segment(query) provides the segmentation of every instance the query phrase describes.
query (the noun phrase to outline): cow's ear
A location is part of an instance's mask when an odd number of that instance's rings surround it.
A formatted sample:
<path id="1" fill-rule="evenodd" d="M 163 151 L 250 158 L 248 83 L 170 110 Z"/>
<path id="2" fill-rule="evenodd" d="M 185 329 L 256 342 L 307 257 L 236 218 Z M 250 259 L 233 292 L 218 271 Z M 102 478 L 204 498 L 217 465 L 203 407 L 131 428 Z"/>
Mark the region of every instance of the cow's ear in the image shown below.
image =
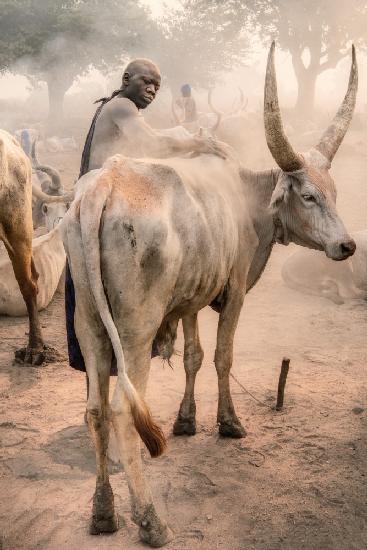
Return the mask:
<path id="1" fill-rule="evenodd" d="M 291 179 L 286 173 L 280 172 L 277 183 L 271 197 L 269 208 L 274 213 L 278 210 L 282 203 L 286 203 L 289 197 L 289 193 L 291 186 Z"/>

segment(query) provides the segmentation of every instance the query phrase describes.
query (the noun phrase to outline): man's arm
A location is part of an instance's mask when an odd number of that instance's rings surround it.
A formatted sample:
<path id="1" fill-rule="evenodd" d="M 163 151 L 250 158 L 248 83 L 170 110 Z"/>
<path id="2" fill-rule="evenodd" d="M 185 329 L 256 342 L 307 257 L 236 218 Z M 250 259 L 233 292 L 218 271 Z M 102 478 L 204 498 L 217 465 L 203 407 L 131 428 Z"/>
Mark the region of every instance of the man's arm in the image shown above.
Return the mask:
<path id="1" fill-rule="evenodd" d="M 149 126 L 140 115 L 136 107 L 130 100 L 120 99 L 111 109 L 109 114 L 114 122 L 123 134 L 125 139 L 133 143 L 139 144 L 145 155 L 158 158 L 168 157 L 191 152 L 213 154 L 225 158 L 225 151 L 221 148 L 220 144 L 211 139 L 207 139 L 199 137 L 176 138 L 162 135 Z"/>

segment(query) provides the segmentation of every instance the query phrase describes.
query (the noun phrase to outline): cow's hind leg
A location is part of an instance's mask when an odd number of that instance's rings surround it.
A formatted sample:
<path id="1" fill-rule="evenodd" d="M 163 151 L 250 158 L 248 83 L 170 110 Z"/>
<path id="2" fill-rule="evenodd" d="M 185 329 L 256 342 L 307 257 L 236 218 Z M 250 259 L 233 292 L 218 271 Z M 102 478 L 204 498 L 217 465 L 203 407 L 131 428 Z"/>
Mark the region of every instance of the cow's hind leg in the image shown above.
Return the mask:
<path id="1" fill-rule="evenodd" d="M 75 317 L 75 326 L 76 334 L 85 363 L 89 382 L 89 386 L 86 415 L 91 434 L 95 447 L 97 472 L 96 487 L 93 499 L 93 507 L 90 528 L 90 534 L 110 533 L 117 530 L 118 525 L 114 510 L 114 499 L 109 480 L 107 461 L 107 453 L 109 438 L 109 421 L 110 417 L 109 394 L 109 378 L 112 352 L 111 344 L 101 320 L 95 309 L 89 290 L 85 283 L 88 277 L 83 256 L 80 252 L 82 248 L 79 226 L 73 226 L 70 222 L 69 227 L 68 239 L 72 244 L 72 254 L 69 258 L 72 273 L 78 273 L 78 277 L 74 277 L 76 302 Z"/>
<path id="2" fill-rule="evenodd" d="M 220 313 L 219 319 L 217 339 L 217 346 L 215 354 L 215 365 L 218 377 L 218 388 L 219 394 L 217 419 L 220 435 L 227 437 L 240 438 L 245 436 L 246 432 L 236 414 L 231 396 L 230 389 L 229 375 L 233 359 L 233 340 L 245 294 L 241 288 L 236 287 L 228 289 L 228 297 Z"/>
<path id="3" fill-rule="evenodd" d="M 96 487 L 93 499 L 93 507 L 90 528 L 90 534 L 110 533 L 117 530 L 118 524 L 114 510 L 114 497 L 109 481 L 107 458 L 107 452 L 109 440 L 109 425 L 110 419 L 109 396 L 109 378 L 111 358 L 111 346 L 107 336 L 102 326 L 95 330 L 97 321 L 84 315 L 79 317 L 79 309 L 77 305 L 76 314 L 76 323 L 78 340 L 85 360 L 89 381 L 89 391 L 86 414 L 90 431 L 95 447 L 97 472 Z M 88 318 L 88 329 L 85 331 L 85 323 Z"/>
<path id="4" fill-rule="evenodd" d="M 94 535 L 98 534 L 115 532 L 118 528 L 118 523 L 114 508 L 114 498 L 109 479 L 107 461 L 107 452 L 109 440 L 110 417 L 109 408 L 109 377 L 111 357 L 110 345 L 106 337 L 104 349 L 100 345 L 100 341 L 89 344 L 94 346 L 93 361 L 87 359 L 90 389 L 87 405 L 87 416 L 89 428 L 95 445 L 97 470 L 96 488 L 94 494 L 92 515 L 89 532 Z M 100 348 L 97 353 L 96 347 Z"/>
<path id="5" fill-rule="evenodd" d="M 130 406 L 123 391 L 121 374 L 119 372 L 111 405 L 112 411 L 112 419 L 120 456 L 127 479 L 132 501 L 132 519 L 139 527 L 139 535 L 141 540 L 153 547 L 160 547 L 167 543 L 172 537 L 172 533 L 165 523 L 159 517 L 154 506 L 151 493 L 144 477 L 140 445 L 140 438 L 135 428 Z M 141 396 L 144 396 L 149 371 L 151 354 L 151 341 L 146 344 L 136 344 L 133 348 L 123 345 L 124 355 L 129 378 Z"/>
<path id="6" fill-rule="evenodd" d="M 194 388 L 196 376 L 201 366 L 204 354 L 200 344 L 197 319 L 197 314 L 182 318 L 185 344 L 184 345 L 184 366 L 186 374 L 186 383 L 184 396 L 180 406 L 179 412 L 173 428 L 174 435 L 194 435 L 196 432 L 196 406 L 194 396 Z"/>

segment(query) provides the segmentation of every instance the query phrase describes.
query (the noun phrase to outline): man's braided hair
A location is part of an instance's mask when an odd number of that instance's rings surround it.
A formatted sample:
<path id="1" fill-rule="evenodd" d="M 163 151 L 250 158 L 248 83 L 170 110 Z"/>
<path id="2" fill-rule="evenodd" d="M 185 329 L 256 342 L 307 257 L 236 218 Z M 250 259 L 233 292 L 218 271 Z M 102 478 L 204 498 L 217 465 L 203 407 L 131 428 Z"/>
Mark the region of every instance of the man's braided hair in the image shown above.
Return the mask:
<path id="1" fill-rule="evenodd" d="M 89 130 L 87 135 L 82 154 L 81 161 L 80 169 L 79 178 L 81 177 L 89 171 L 90 151 L 95 129 L 95 125 L 104 105 L 110 101 L 124 90 L 122 87 L 113 92 L 109 97 L 104 97 L 97 100 L 93 103 L 101 103 L 97 109 L 94 116 Z"/>

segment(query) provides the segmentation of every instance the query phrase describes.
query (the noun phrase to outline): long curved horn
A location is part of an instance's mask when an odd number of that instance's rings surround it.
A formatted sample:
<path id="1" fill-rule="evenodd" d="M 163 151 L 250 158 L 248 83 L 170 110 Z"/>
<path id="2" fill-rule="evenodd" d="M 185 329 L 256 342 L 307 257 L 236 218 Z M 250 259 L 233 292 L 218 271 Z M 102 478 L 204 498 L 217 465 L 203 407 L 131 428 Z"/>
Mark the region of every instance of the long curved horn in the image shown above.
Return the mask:
<path id="1" fill-rule="evenodd" d="M 208 91 L 208 104 L 213 113 L 215 113 L 219 118 L 219 116 L 222 117 L 224 113 L 215 108 L 212 102 L 212 97 L 213 91 L 214 90 L 210 89 Z"/>
<path id="2" fill-rule="evenodd" d="M 45 193 L 39 188 L 37 184 L 32 184 L 32 196 L 42 200 L 45 203 L 57 203 L 64 202 L 64 203 L 73 201 L 74 196 L 74 192 L 65 193 L 62 195 L 50 195 Z"/>
<path id="3" fill-rule="evenodd" d="M 61 177 L 58 171 L 50 166 L 41 164 L 38 159 L 36 153 L 36 149 L 37 139 L 32 144 L 31 151 L 31 155 L 32 167 L 36 170 L 46 173 L 51 179 L 51 184 L 50 186 L 52 190 L 57 191 L 61 189 Z"/>
<path id="4" fill-rule="evenodd" d="M 51 182 L 50 187 L 52 190 L 57 191 L 61 189 L 61 177 L 58 171 L 50 166 L 40 164 L 35 167 L 35 169 L 45 173 L 51 178 Z"/>
<path id="5" fill-rule="evenodd" d="M 240 94 L 240 100 L 239 107 L 237 110 L 237 112 L 241 112 L 246 110 L 248 103 L 248 97 L 245 97 L 242 89 L 240 86 L 238 87 Z"/>
<path id="6" fill-rule="evenodd" d="M 358 86 L 358 70 L 354 45 L 352 45 L 352 62 L 350 72 L 349 82 L 347 91 L 343 101 L 332 122 L 326 131 L 325 131 L 316 147 L 331 163 L 345 135 L 351 121 L 353 114 L 355 105 Z"/>
<path id="7" fill-rule="evenodd" d="M 269 53 L 266 72 L 264 95 L 264 120 L 266 140 L 270 151 L 274 159 L 282 170 L 286 172 L 291 172 L 300 169 L 303 164 L 301 157 L 294 151 L 284 132 L 282 124 L 281 116 L 278 99 L 274 57 L 275 43 L 273 40 Z"/>
<path id="8" fill-rule="evenodd" d="M 222 112 L 224 111 L 220 111 L 215 107 L 214 107 L 212 99 L 213 92 L 212 88 L 208 90 L 208 103 L 211 110 L 218 116 L 231 116 L 235 114 L 237 114 L 246 109 L 248 102 L 248 98 L 245 98 L 244 95 L 243 91 L 241 87 L 238 87 L 238 88 L 240 95 L 239 107 L 236 107 L 227 113 Z"/>
<path id="9" fill-rule="evenodd" d="M 210 134 L 212 134 L 214 135 L 218 128 L 220 124 L 222 117 L 223 116 L 219 113 L 217 113 L 217 119 L 215 123 L 209 130 Z"/>

